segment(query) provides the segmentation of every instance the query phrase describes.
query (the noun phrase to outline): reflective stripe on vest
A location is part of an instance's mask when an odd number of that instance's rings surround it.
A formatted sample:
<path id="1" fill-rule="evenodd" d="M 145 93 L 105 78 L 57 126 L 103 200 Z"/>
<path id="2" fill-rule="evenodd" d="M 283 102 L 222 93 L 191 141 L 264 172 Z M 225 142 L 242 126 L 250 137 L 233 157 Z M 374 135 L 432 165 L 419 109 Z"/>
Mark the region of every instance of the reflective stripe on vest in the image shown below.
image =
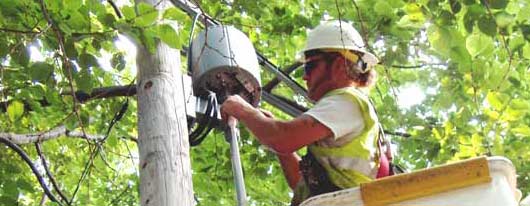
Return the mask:
<path id="1" fill-rule="evenodd" d="M 344 95 L 348 97 L 359 106 L 361 112 L 364 120 L 364 130 L 358 135 L 353 137 L 351 141 L 341 146 L 335 147 L 326 147 L 315 144 L 310 145 L 309 149 L 314 155 L 319 162 L 326 170 L 331 181 L 339 187 L 344 188 L 354 187 L 362 183 L 375 179 L 378 168 L 378 160 L 374 159 L 377 151 L 377 136 L 378 132 L 377 121 L 377 117 L 366 96 L 356 89 L 351 87 L 329 91 L 325 96 L 336 95 Z"/>

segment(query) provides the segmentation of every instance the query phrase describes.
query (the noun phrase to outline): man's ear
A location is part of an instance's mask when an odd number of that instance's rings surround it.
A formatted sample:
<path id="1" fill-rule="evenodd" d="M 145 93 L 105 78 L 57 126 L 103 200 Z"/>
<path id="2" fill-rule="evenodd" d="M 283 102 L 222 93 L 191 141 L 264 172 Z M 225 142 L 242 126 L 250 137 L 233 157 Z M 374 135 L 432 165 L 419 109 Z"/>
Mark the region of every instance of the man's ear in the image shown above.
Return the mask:
<path id="1" fill-rule="evenodd" d="M 333 75 L 337 75 L 337 77 L 341 78 L 347 76 L 347 68 L 348 68 L 346 59 L 342 56 L 338 56 L 333 62 L 333 66 L 334 70 Z"/>

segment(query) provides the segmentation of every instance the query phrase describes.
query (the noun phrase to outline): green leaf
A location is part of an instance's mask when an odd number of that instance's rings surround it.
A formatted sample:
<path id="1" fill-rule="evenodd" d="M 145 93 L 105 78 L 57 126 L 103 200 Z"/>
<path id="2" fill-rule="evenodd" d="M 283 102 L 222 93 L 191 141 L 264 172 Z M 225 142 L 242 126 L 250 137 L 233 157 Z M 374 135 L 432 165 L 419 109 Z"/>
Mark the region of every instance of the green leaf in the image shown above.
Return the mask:
<path id="1" fill-rule="evenodd" d="M 500 93 L 496 92 L 489 92 L 487 95 L 487 99 L 489 104 L 494 108 L 497 110 L 501 110 L 504 106 L 505 101 L 509 100 L 508 99 L 508 96 L 505 94 Z"/>
<path id="2" fill-rule="evenodd" d="M 98 16 L 98 20 L 106 26 L 111 27 L 115 27 L 116 19 L 116 17 L 114 15 L 110 14 L 106 14 Z"/>
<path id="3" fill-rule="evenodd" d="M 466 47 L 468 51 L 471 56 L 475 57 L 479 55 L 487 55 L 493 52 L 494 46 L 493 41 L 490 37 L 483 35 L 479 33 L 475 33 L 466 38 Z"/>
<path id="4" fill-rule="evenodd" d="M 65 49 L 67 57 L 72 58 L 77 58 L 78 54 L 77 50 L 76 49 L 74 43 L 76 42 L 72 39 L 67 39 L 65 43 Z"/>
<path id="5" fill-rule="evenodd" d="M 37 81 L 42 82 L 46 80 L 50 77 L 53 72 L 54 68 L 54 66 L 44 62 L 37 62 L 33 64 L 32 64 L 29 70 L 30 70 L 30 77 L 31 75 L 33 81 Z"/>
<path id="6" fill-rule="evenodd" d="M 88 25 L 89 23 L 85 16 L 79 12 L 70 12 L 69 15 L 70 16 L 68 20 L 66 21 L 70 28 L 76 30 L 80 30 L 84 29 L 89 26 Z"/>
<path id="7" fill-rule="evenodd" d="M 507 6 L 508 2 L 508 0 L 481 0 L 486 2 L 490 8 L 497 9 L 503 9 Z"/>
<path id="8" fill-rule="evenodd" d="M 463 19 L 464 21 L 464 26 L 466 30 L 468 33 L 472 33 L 475 22 L 481 18 L 481 16 L 485 15 L 486 13 L 484 8 L 483 8 L 479 5 L 472 5 L 468 7 L 466 14 L 465 14 Z"/>
<path id="9" fill-rule="evenodd" d="M 12 179 L 13 180 L 9 180 L 5 182 L 4 183 L 3 187 L 4 193 L 8 196 L 17 197 L 19 193 L 19 192 L 16 181 Z"/>
<path id="10" fill-rule="evenodd" d="M 450 5 L 451 9 L 451 11 L 455 14 L 456 14 L 460 11 L 462 7 L 460 3 L 461 2 L 459 2 L 456 0 L 449 0 Z"/>
<path id="11" fill-rule="evenodd" d="M 513 99 L 511 103 L 510 107 L 515 110 L 519 110 L 528 111 L 530 108 L 530 102 L 520 99 Z"/>
<path id="12" fill-rule="evenodd" d="M 183 12 L 175 7 L 170 7 L 170 8 L 165 10 L 163 14 L 163 18 L 166 19 L 172 20 L 181 21 L 188 19 L 189 19 L 188 15 Z"/>
<path id="13" fill-rule="evenodd" d="M 527 59 L 530 59 L 530 43 L 526 43 L 522 49 L 523 57 Z"/>
<path id="14" fill-rule="evenodd" d="M 81 71 L 77 73 L 77 74 L 74 78 L 78 89 L 85 92 L 89 92 L 92 90 L 93 84 L 93 80 L 90 73 L 89 69 L 82 69 Z"/>
<path id="15" fill-rule="evenodd" d="M 24 104 L 19 101 L 15 100 L 8 105 L 7 110 L 8 115 L 9 119 L 13 122 L 22 116 L 24 112 Z"/>
<path id="16" fill-rule="evenodd" d="M 516 51 L 520 49 L 525 45 L 525 41 L 523 37 L 519 35 L 516 36 L 510 39 L 509 46 L 510 50 L 512 51 Z"/>
<path id="17" fill-rule="evenodd" d="M 463 0 L 463 3 L 468 6 L 471 5 L 475 4 L 476 2 L 476 0 Z"/>
<path id="18" fill-rule="evenodd" d="M 508 13 L 503 11 L 504 12 L 500 12 L 496 14 L 495 13 L 495 17 L 496 23 L 499 28 L 503 28 L 508 26 L 514 22 L 514 16 Z"/>
<path id="19" fill-rule="evenodd" d="M 521 32 L 523 33 L 523 37 L 528 41 L 530 41 L 530 25 L 526 24 L 524 25 L 520 25 Z"/>
<path id="20" fill-rule="evenodd" d="M 118 144 L 118 138 L 115 136 L 110 136 L 109 138 L 108 136 L 107 142 L 108 146 L 112 147 L 116 147 Z"/>
<path id="21" fill-rule="evenodd" d="M 134 25 L 141 27 L 146 27 L 150 25 L 154 24 L 158 17 L 158 11 L 152 6 L 146 3 L 142 2 L 138 5 L 138 9 L 139 13 L 137 17 L 134 21 Z"/>
<path id="22" fill-rule="evenodd" d="M 524 137 L 529 137 L 530 135 L 530 127 L 529 127 L 525 125 L 521 125 L 515 128 L 512 128 L 511 131 L 517 135 Z"/>
<path id="23" fill-rule="evenodd" d="M 158 34 L 160 39 L 169 46 L 176 49 L 179 49 L 181 45 L 180 39 L 177 33 L 173 28 L 173 27 L 167 24 L 161 24 L 163 25 L 158 25 Z"/>
<path id="24" fill-rule="evenodd" d="M 19 179 L 17 182 L 17 187 L 27 192 L 31 192 L 35 191 L 33 186 L 28 180 L 24 179 Z"/>
<path id="25" fill-rule="evenodd" d="M 455 19 L 455 16 L 450 12 L 446 10 L 442 10 L 436 21 L 439 26 L 445 25 L 449 25 L 452 24 Z"/>
<path id="26" fill-rule="evenodd" d="M 25 46 L 24 44 L 19 44 L 15 49 L 13 57 L 13 61 L 22 66 L 26 66 L 28 65 L 30 56 L 29 51 Z"/>
<path id="27" fill-rule="evenodd" d="M 136 14 L 134 8 L 130 6 L 125 6 L 121 8 L 122 13 L 125 18 L 125 19 L 129 20 L 135 18 L 136 16 Z"/>
<path id="28" fill-rule="evenodd" d="M 521 81 L 518 79 L 512 76 L 508 78 L 508 81 L 513 85 L 515 86 L 513 87 L 517 87 L 517 88 L 521 86 Z"/>
<path id="29" fill-rule="evenodd" d="M 494 36 L 496 35 L 497 31 L 497 26 L 495 20 L 488 15 L 483 15 L 478 21 L 478 26 L 480 30 L 481 31 L 485 34 L 493 37 Z"/>
<path id="30" fill-rule="evenodd" d="M 79 64 L 82 69 L 87 69 L 94 66 L 98 66 L 98 63 L 96 57 L 91 54 L 86 53 L 82 53 L 79 57 Z"/>
<path id="31" fill-rule="evenodd" d="M 116 52 L 118 53 L 113 54 L 113 56 L 111 60 L 111 66 L 119 71 L 122 71 L 125 67 L 126 63 L 124 55 L 124 53 L 120 52 Z"/>
<path id="32" fill-rule="evenodd" d="M 374 10 L 377 14 L 381 16 L 392 17 L 393 15 L 393 9 L 388 2 L 383 0 L 384 1 L 379 0 L 381 1 L 377 1 L 374 6 Z"/>

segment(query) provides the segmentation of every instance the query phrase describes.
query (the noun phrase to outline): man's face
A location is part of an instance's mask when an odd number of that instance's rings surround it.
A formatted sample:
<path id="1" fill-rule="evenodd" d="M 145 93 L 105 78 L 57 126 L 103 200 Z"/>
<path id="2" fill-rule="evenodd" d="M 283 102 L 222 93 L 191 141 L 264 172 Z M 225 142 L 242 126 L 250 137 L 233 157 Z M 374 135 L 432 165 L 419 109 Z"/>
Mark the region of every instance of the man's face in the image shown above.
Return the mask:
<path id="1" fill-rule="evenodd" d="M 308 94 L 309 98 L 315 101 L 319 99 L 325 94 L 327 86 L 331 80 L 331 72 L 329 66 L 330 66 L 329 61 L 331 57 L 327 55 L 318 54 L 316 55 L 310 56 L 306 58 L 306 63 L 304 66 L 304 74 L 303 78 L 306 82 L 308 90 Z"/>

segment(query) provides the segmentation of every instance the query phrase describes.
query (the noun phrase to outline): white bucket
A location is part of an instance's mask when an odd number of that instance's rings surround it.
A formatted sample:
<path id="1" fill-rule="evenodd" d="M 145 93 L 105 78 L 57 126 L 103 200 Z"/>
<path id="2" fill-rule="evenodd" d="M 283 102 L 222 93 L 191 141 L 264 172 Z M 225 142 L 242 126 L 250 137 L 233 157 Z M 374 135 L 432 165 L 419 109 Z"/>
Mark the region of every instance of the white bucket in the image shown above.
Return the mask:
<path id="1" fill-rule="evenodd" d="M 430 195 L 387 204 L 391 206 L 517 206 L 520 196 L 516 187 L 516 175 L 514 167 L 510 160 L 503 157 L 489 157 L 487 160 L 491 181 L 485 183 L 481 183 L 461 188 Z M 331 193 L 324 194 L 310 198 L 302 203 L 301 206 L 363 206 L 367 205 L 363 201 L 360 187 L 356 187 Z M 416 184 L 414 181 L 409 184 Z"/>

